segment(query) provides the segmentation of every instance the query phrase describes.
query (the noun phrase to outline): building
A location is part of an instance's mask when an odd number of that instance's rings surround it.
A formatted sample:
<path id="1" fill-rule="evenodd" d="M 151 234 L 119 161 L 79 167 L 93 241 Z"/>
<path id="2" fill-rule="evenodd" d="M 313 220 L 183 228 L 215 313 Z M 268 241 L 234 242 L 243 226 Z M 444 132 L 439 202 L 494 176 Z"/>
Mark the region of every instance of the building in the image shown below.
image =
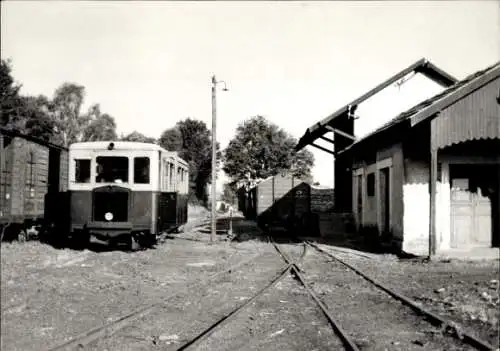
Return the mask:
<path id="1" fill-rule="evenodd" d="M 400 250 L 418 255 L 461 250 L 470 251 L 476 248 L 489 249 L 498 247 L 500 242 L 500 62 L 458 82 L 441 92 L 392 118 L 374 131 L 352 142 L 336 153 L 336 161 L 341 160 L 343 168 L 350 175 L 336 181 L 336 188 L 351 188 L 349 204 L 359 231 L 375 235 L 380 240 L 391 242 Z"/>
<path id="2" fill-rule="evenodd" d="M 351 180 L 350 161 L 342 158 L 338 153 L 355 141 L 365 136 L 400 113 L 420 102 L 440 92 L 457 82 L 455 78 L 442 70 L 424 58 L 419 60 L 390 77 L 367 92 L 339 109 L 327 117 L 308 128 L 297 144 L 296 149 L 299 150 L 308 145 L 315 147 L 330 154 L 335 157 L 334 168 L 334 189 L 351 189 Z M 335 196 L 336 211 L 346 213 L 351 211 L 352 205 L 352 197 L 349 191 L 336 191 Z"/>
<path id="3" fill-rule="evenodd" d="M 357 227 L 364 230 L 370 229 L 393 242 L 403 251 L 419 255 L 454 250 L 464 250 L 498 247 L 500 242 L 500 66 L 498 63 L 468 77 L 442 92 L 401 114 L 369 135 L 341 151 L 342 157 L 352 160 L 352 207 Z"/>

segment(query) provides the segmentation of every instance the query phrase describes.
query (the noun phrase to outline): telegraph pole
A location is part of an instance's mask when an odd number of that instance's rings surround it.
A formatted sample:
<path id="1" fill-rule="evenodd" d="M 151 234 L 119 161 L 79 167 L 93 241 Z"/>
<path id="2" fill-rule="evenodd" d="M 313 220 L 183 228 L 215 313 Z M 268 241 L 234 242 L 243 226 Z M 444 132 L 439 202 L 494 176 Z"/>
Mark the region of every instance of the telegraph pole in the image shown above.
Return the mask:
<path id="1" fill-rule="evenodd" d="M 216 237 L 216 88 L 217 82 L 214 74 L 212 77 L 212 175 L 211 179 L 212 183 L 211 198 L 211 231 L 210 242 L 213 243 Z"/>
<path id="2" fill-rule="evenodd" d="M 212 84 L 212 188 L 211 192 L 212 196 L 211 201 L 211 232 L 210 241 L 211 243 L 215 242 L 216 236 L 216 172 L 217 165 L 216 160 L 216 89 L 218 83 L 223 83 L 224 85 L 223 91 L 228 91 L 225 81 L 217 81 L 215 75 L 213 75 L 211 80 Z"/>

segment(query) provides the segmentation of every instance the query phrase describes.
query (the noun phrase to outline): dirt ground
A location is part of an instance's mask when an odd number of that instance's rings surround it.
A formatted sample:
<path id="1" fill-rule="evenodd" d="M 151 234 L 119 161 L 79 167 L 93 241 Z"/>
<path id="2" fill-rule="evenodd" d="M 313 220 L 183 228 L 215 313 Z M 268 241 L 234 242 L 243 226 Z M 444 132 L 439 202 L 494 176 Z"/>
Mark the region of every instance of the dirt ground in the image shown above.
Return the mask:
<path id="1" fill-rule="evenodd" d="M 347 263 L 351 264 L 390 288 L 398 291 L 419 303 L 431 311 L 458 323 L 466 330 L 495 346 L 499 344 L 499 320 L 500 316 L 499 279 L 500 266 L 498 260 L 476 260 L 472 261 L 452 260 L 425 262 L 421 260 L 411 260 L 399 259 L 392 255 L 371 255 L 363 256 L 336 251 L 327 245 L 318 245 L 323 248 L 330 251 Z"/>
<path id="2" fill-rule="evenodd" d="M 60 344 L 79 334 L 113 321 L 138 308 L 161 300 L 184 289 L 183 294 L 171 299 L 162 306 L 111 336 L 91 343 L 87 349 L 104 350 L 123 350 L 176 349 L 250 297 L 269 282 L 285 264 L 261 235 L 254 223 L 236 218 L 232 227 L 239 240 L 224 241 L 228 220 L 221 221 L 217 244 L 208 245 L 209 237 L 207 230 L 195 230 L 193 222 L 200 223 L 207 215 L 203 212 L 191 220 L 184 233 L 167 236 L 156 248 L 137 252 L 57 249 L 38 242 L 1 244 L 1 350 L 39 350 Z M 440 313 L 456 320 L 495 346 L 498 335 L 498 278 L 498 262 L 472 262 L 424 263 L 398 260 L 390 257 L 380 257 L 375 260 L 342 253 L 344 258 L 382 281 Z M 290 350 L 337 349 L 338 342 L 320 311 L 296 280 L 288 278 L 259 298 L 228 324 L 216 332 L 197 349 L 204 350 L 215 349 Z M 357 319 L 349 316 L 363 316 L 365 305 L 353 307 L 352 302 L 367 299 L 355 276 L 334 274 L 330 264 L 308 252 L 303 268 L 321 297 L 331 304 L 343 301 L 345 308 L 352 308 L 343 321 L 354 326 Z M 244 261 L 250 262 L 206 285 L 188 289 L 189 284 L 200 283 L 213 274 Z M 351 296 L 335 291 L 340 281 L 358 287 L 360 292 Z M 389 350 L 404 349 L 404 343 L 386 345 Z M 357 339 L 375 341 L 376 328 L 371 339 L 361 332 Z M 257 256 L 257 261 L 248 261 Z"/>

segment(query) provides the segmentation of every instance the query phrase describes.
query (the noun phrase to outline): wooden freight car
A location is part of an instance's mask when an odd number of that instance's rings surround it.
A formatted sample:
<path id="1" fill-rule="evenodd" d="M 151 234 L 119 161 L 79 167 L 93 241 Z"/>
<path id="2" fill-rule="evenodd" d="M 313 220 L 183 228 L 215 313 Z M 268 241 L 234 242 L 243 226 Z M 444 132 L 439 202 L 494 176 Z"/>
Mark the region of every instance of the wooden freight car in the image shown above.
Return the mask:
<path id="1" fill-rule="evenodd" d="M 68 149 L 13 131 L 0 128 L 0 225 L 4 240 L 11 240 L 17 238 L 24 238 L 30 233 L 37 234 L 47 219 L 45 215 L 47 198 L 66 190 L 68 182 Z"/>
<path id="2" fill-rule="evenodd" d="M 246 210 L 249 218 L 256 219 L 259 226 L 263 228 L 272 229 L 285 229 L 290 230 L 296 228 L 304 216 L 309 210 L 310 206 L 307 188 L 308 184 L 288 173 L 283 172 L 277 175 L 272 176 L 262 181 L 249 190 L 247 198 L 247 206 Z"/>
<path id="3" fill-rule="evenodd" d="M 256 220 L 261 228 L 274 231 L 284 229 L 289 233 L 299 233 L 313 236 L 320 235 L 321 218 L 326 217 L 330 218 L 334 208 L 334 198 L 333 189 L 313 186 L 287 173 L 283 173 L 266 179 L 247 190 L 243 187 L 238 190 L 238 197 L 240 209 L 247 219 Z"/>

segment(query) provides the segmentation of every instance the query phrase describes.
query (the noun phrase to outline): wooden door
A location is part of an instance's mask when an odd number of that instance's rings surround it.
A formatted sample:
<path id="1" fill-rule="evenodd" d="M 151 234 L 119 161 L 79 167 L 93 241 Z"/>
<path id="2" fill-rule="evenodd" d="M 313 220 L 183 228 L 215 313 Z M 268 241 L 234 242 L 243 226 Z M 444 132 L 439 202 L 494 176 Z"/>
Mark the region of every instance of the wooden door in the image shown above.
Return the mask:
<path id="1" fill-rule="evenodd" d="M 499 218 L 494 214 L 498 200 L 498 175 L 497 166 L 493 165 L 450 165 L 451 197 L 451 247 L 455 248 L 478 247 L 491 247 L 493 243 L 493 238 L 497 229 L 494 223 L 495 218 Z"/>

